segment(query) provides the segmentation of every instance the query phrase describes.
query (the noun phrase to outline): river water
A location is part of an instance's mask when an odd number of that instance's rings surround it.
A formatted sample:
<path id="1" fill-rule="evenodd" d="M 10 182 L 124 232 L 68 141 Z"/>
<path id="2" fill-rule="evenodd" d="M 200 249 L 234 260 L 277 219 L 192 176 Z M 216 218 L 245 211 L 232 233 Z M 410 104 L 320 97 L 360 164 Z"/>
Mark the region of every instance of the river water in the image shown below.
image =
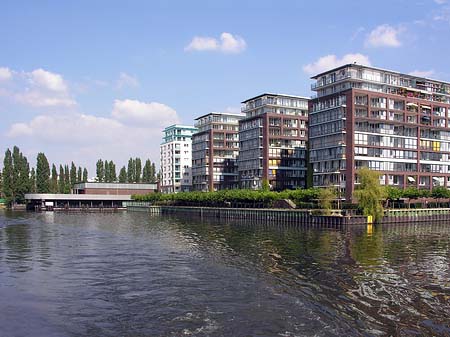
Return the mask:
<path id="1" fill-rule="evenodd" d="M 333 229 L 251 224 L 243 222 L 215 223 L 193 219 L 154 216 L 144 213 L 89 214 L 61 213 L 12 213 L 2 212 L 0 218 L 0 336 L 450 336 L 450 224 L 417 224 L 377 226 L 371 230 L 364 227 Z"/>

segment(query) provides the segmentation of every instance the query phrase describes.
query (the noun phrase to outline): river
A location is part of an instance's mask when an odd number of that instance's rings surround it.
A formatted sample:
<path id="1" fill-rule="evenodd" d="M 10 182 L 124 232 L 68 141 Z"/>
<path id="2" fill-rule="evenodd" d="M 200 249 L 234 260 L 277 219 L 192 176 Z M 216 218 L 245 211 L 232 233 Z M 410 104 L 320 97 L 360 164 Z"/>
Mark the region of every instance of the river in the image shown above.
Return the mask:
<path id="1" fill-rule="evenodd" d="M 0 212 L 0 336 L 450 336 L 450 224 L 418 224 L 375 226 L 371 231 L 364 227 L 342 228 L 337 229 L 257 225 L 245 222 L 219 223 L 182 218 L 154 216 L 144 213 L 18 213 Z"/>

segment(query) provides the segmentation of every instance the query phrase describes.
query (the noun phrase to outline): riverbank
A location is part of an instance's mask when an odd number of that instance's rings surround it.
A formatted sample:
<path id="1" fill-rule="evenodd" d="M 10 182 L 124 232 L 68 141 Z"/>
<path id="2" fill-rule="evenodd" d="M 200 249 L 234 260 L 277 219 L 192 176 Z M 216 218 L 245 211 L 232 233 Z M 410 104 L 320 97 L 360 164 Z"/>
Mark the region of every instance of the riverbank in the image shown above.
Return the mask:
<path id="1" fill-rule="evenodd" d="M 141 211 L 148 212 L 152 214 L 162 214 L 183 215 L 204 218 L 210 218 L 230 220 L 245 220 L 263 223 L 274 223 L 303 225 L 307 224 L 314 225 L 342 226 L 345 225 L 365 225 L 371 223 L 370 218 L 360 215 L 333 215 L 327 216 L 314 214 L 316 213 L 311 210 L 273 209 L 230 208 L 210 207 L 161 206 L 152 206 L 142 203 L 130 204 L 126 206 L 128 211 Z M 387 224 L 417 222 L 423 222 L 450 221 L 450 208 L 435 208 L 431 209 L 392 209 L 386 210 L 383 218 L 382 223 Z"/>

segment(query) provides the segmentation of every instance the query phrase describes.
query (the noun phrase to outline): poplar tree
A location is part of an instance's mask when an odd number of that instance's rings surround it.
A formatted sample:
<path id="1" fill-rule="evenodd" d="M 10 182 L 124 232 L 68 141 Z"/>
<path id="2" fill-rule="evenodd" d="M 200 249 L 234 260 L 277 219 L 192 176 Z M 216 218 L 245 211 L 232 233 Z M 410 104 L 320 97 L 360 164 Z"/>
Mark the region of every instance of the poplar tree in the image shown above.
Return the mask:
<path id="1" fill-rule="evenodd" d="M 118 179 L 119 181 L 119 183 L 126 183 L 127 181 L 127 172 L 125 166 L 123 166 L 120 170 Z"/>
<path id="2" fill-rule="evenodd" d="M 36 172 L 36 189 L 38 193 L 49 193 L 50 191 L 50 169 L 48 161 L 44 153 L 38 153 L 37 157 Z"/>
<path id="3" fill-rule="evenodd" d="M 82 177 L 83 182 L 87 182 L 88 180 L 88 172 L 86 168 L 84 168 L 83 171 L 83 179 Z"/>
<path id="4" fill-rule="evenodd" d="M 116 167 L 113 161 L 111 160 L 109 164 L 110 176 L 110 181 L 112 182 L 116 182 L 117 180 Z"/>
<path id="5" fill-rule="evenodd" d="M 59 172 L 58 189 L 59 193 L 63 194 L 64 192 L 65 194 L 65 180 L 64 169 L 62 165 L 60 163 Z"/>
<path id="6" fill-rule="evenodd" d="M 0 198 L 4 197 L 3 196 L 3 178 L 1 170 L 0 172 Z"/>
<path id="7" fill-rule="evenodd" d="M 13 192 L 13 197 L 11 201 L 16 203 L 24 203 L 24 195 L 29 191 L 30 187 L 30 171 L 28 162 L 26 157 L 22 154 L 17 146 L 14 146 L 12 156 L 12 185 L 11 185 Z"/>
<path id="8" fill-rule="evenodd" d="M 141 160 L 140 158 L 136 158 L 135 161 L 135 177 L 134 182 L 139 183 L 141 180 L 142 165 Z"/>
<path id="9" fill-rule="evenodd" d="M 134 174 L 135 168 L 135 164 L 133 159 L 131 157 L 128 162 L 127 177 L 127 182 L 130 183 L 134 182 L 135 180 L 135 172 Z"/>
<path id="10" fill-rule="evenodd" d="M 57 169 L 55 165 L 56 164 L 52 164 L 51 176 L 50 185 L 50 189 L 51 193 L 58 193 L 58 176 Z"/>
<path id="11" fill-rule="evenodd" d="M 12 203 L 14 199 L 13 180 L 13 171 L 12 154 L 9 148 L 8 148 L 5 153 L 3 165 L 3 193 L 6 199 L 8 204 Z"/>
<path id="12" fill-rule="evenodd" d="M 73 161 L 71 162 L 70 171 L 70 188 L 74 187 L 73 186 L 77 181 L 77 169 Z"/>
<path id="13" fill-rule="evenodd" d="M 69 167 L 70 166 L 66 165 L 64 167 L 64 192 L 65 194 L 69 194 L 71 189 L 70 180 L 70 172 Z"/>
<path id="14" fill-rule="evenodd" d="M 77 182 L 82 182 L 82 168 L 80 167 L 78 167 L 77 176 Z"/>
<path id="15" fill-rule="evenodd" d="M 104 164 L 102 160 L 100 159 L 99 159 L 96 164 L 96 178 L 98 182 L 103 182 L 104 180 L 105 173 L 104 170 Z"/>
<path id="16" fill-rule="evenodd" d="M 149 159 L 147 159 L 143 168 L 142 172 L 142 182 L 146 183 L 150 183 L 151 181 L 151 163 Z"/>
<path id="17" fill-rule="evenodd" d="M 150 178 L 151 176 L 150 182 L 152 183 L 156 183 L 157 180 L 156 175 L 156 168 L 154 163 L 151 164 Z"/>
<path id="18" fill-rule="evenodd" d="M 110 183 L 109 182 L 111 181 L 110 172 L 110 164 L 107 159 L 106 161 L 105 159 L 104 166 L 104 182 Z"/>

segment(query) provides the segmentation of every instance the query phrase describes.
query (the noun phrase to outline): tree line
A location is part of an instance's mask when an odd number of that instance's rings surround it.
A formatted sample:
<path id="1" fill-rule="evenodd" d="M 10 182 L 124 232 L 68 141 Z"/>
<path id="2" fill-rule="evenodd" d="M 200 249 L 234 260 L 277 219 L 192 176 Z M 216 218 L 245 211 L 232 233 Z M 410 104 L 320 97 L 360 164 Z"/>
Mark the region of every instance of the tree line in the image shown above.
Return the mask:
<path id="1" fill-rule="evenodd" d="M 72 161 L 71 164 L 59 165 L 59 172 L 56 164 L 50 165 L 44 153 L 38 153 L 36 160 L 36 167 L 30 167 L 30 163 L 17 146 L 14 146 L 12 151 L 8 148 L 5 153 L 3 164 L 3 170 L 0 174 L 0 193 L 6 200 L 7 204 L 18 203 L 23 203 L 25 193 L 70 193 L 73 185 L 78 182 L 86 182 L 88 179 L 88 172 L 86 168 L 78 167 Z"/>
<path id="2" fill-rule="evenodd" d="M 112 159 L 111 161 L 99 159 L 96 164 L 96 180 L 99 182 L 104 182 L 111 183 L 109 182 L 130 183 L 155 183 L 157 180 L 157 174 L 155 164 L 148 159 L 145 162 L 143 168 L 141 158 L 130 158 L 127 167 L 123 166 L 119 171 L 119 175 L 117 177 L 116 166 Z"/>

